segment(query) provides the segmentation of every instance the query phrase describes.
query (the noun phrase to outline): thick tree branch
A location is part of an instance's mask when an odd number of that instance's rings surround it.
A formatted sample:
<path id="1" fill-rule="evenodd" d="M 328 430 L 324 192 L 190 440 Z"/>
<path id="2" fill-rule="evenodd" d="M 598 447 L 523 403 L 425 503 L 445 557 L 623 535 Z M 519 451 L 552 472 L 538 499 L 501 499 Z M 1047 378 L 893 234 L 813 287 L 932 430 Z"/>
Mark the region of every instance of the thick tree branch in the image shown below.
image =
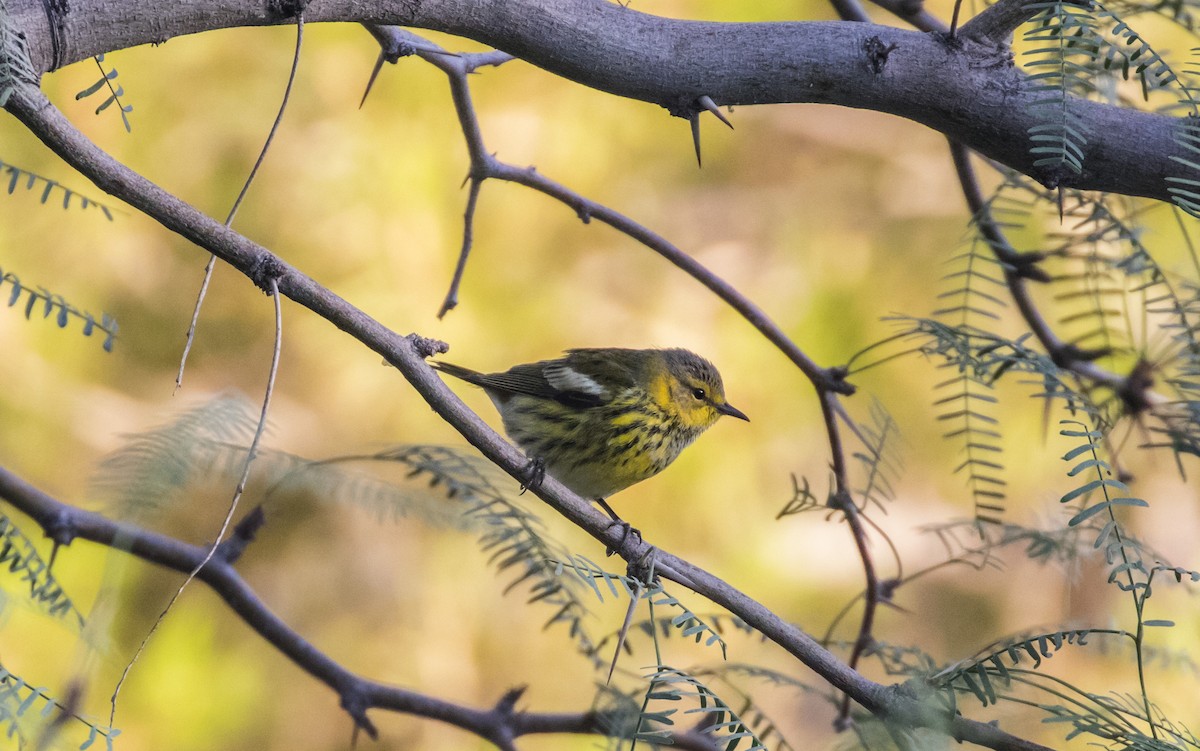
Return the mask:
<path id="1" fill-rule="evenodd" d="M 797 102 L 830 103 L 894 114 L 932 127 L 984 155 L 1054 187 L 1059 185 L 1170 200 L 1165 177 L 1186 176 L 1185 167 L 1171 158 L 1185 153 L 1175 142 L 1176 119 L 1070 98 L 1064 116 L 1088 133 L 1079 175 L 1064 168 L 1034 167 L 1028 129 L 1043 123 L 1027 78 L 1014 67 L 1007 45 L 995 43 L 998 31 L 1012 27 L 1012 1 L 974 27 L 968 22 L 960 39 L 857 22 L 715 23 L 659 18 L 604 0 L 390 0 L 367 4 L 351 0 L 315 0 L 304 10 L 307 22 L 336 21 L 402 25 L 444 31 L 481 41 L 561 76 L 609 93 L 658 104 L 681 116 L 689 116 L 698 97 L 707 96 L 720 106 Z M 8 0 L 17 28 L 25 31 L 36 71 L 46 71 L 99 53 L 219 28 L 291 22 L 268 13 L 273 4 L 251 0 L 150 4 L 137 0 L 76 0 L 48 25 L 45 8 L 60 7 L 37 0 Z"/>
<path id="2" fill-rule="evenodd" d="M 399 336 L 263 248 L 210 218 L 110 157 L 70 125 L 33 85 L 21 85 L 16 88 L 6 107 L 54 152 L 110 194 L 121 198 L 173 231 L 221 258 L 261 286 L 265 272 L 278 281 L 279 292 L 323 317 L 387 359 L 440 416 L 494 463 L 519 480 L 523 475 L 528 460 L 464 405 L 423 360 L 446 347 L 415 336 Z M 846 693 L 871 712 L 899 726 L 937 729 L 959 740 L 997 749 L 1024 751 L 1047 751 L 1046 747 L 1008 734 L 994 726 L 945 713 L 909 694 L 903 687 L 880 685 L 854 672 L 800 629 L 719 578 L 672 554 L 656 551 L 656 572 L 689 588 L 730 611 L 797 658 L 835 688 Z M 633 535 L 626 535 L 597 509 L 550 476 L 534 491 L 547 504 L 628 561 L 645 560 L 653 547 Z M 305 643 L 296 647 L 301 652 L 316 651 Z M 353 713 L 359 705 L 351 702 L 347 707 Z"/>

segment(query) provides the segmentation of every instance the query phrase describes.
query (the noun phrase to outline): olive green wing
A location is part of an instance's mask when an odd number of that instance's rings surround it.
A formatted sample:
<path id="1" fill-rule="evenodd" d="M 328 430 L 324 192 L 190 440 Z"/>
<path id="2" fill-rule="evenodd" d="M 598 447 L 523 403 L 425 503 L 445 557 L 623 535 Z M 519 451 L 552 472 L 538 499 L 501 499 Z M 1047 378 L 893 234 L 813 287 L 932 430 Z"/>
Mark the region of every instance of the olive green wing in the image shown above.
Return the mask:
<path id="1" fill-rule="evenodd" d="M 444 362 L 434 364 L 438 369 L 501 395 L 520 394 L 553 401 L 580 408 L 598 407 L 608 403 L 619 393 L 635 383 L 635 370 L 627 358 L 615 357 L 607 353 L 630 353 L 634 350 L 570 350 L 565 358 L 519 365 L 501 373 L 483 374 Z"/>

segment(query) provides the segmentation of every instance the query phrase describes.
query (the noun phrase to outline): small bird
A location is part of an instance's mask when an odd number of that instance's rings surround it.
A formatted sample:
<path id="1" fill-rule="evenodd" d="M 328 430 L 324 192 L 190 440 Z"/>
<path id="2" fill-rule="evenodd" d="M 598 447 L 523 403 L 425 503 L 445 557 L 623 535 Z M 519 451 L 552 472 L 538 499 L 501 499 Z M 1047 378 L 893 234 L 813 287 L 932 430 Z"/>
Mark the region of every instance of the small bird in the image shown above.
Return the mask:
<path id="1" fill-rule="evenodd" d="M 685 349 L 645 349 L 597 348 L 568 350 L 563 358 L 518 365 L 504 372 L 485 374 L 445 362 L 430 363 L 438 370 L 483 388 L 500 413 L 506 433 L 530 458 L 534 485 L 540 471 L 548 473 L 579 495 L 595 500 L 617 523 L 625 524 L 603 499 L 662 471 L 694 440 L 723 414 L 749 421 L 747 416 L 726 401 L 721 376 L 711 362 Z"/>

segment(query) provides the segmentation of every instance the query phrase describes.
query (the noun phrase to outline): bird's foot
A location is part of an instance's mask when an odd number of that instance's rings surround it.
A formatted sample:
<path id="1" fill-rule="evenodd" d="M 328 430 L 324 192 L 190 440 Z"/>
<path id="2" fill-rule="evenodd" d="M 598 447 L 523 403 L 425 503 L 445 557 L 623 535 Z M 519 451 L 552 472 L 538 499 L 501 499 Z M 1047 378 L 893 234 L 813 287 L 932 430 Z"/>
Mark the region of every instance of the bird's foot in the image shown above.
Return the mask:
<path id="1" fill-rule="evenodd" d="M 541 457 L 532 458 L 522 471 L 522 482 L 520 493 L 522 494 L 529 490 L 537 490 L 541 485 L 546 475 L 545 462 Z"/>
<path id="2" fill-rule="evenodd" d="M 631 526 L 629 523 L 621 519 L 616 519 L 609 525 L 609 530 L 614 526 L 618 526 L 622 529 L 620 541 L 617 544 L 606 547 L 605 555 L 608 557 L 614 555 L 619 547 L 623 547 L 629 535 L 633 534 L 639 542 L 643 539 L 640 530 Z"/>

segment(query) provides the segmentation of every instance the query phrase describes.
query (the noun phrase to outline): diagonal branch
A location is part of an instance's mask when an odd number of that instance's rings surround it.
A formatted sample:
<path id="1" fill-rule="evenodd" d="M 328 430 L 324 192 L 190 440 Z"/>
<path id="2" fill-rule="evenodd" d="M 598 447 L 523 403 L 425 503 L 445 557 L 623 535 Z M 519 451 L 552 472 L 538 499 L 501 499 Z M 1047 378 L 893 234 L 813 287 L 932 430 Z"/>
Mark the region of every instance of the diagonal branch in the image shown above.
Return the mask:
<path id="1" fill-rule="evenodd" d="M 35 86 L 24 84 L 16 86 L 6 108 L 59 156 L 109 193 L 127 202 L 173 231 L 221 258 L 262 287 L 268 278 L 277 280 L 279 292 L 336 325 L 393 364 L 432 408 L 485 456 L 515 478 L 522 478 L 528 460 L 462 403 L 425 362 L 423 358 L 446 349 L 446 345 L 415 336 L 401 337 L 263 248 L 202 213 L 116 161 L 76 130 Z M 868 710 L 898 726 L 936 729 L 958 740 L 1005 751 L 1048 751 L 1044 746 L 1016 737 L 991 725 L 941 711 L 909 693 L 905 687 L 880 685 L 853 671 L 799 628 L 785 621 L 768 608 L 712 574 L 666 551 L 656 550 L 657 571 L 732 612 L 802 662 L 838 690 L 843 691 Z M 648 559 L 652 546 L 633 535 L 627 535 L 596 508 L 548 475 L 535 493 L 552 508 L 630 562 Z M 330 676 L 339 677 L 310 644 L 295 644 L 296 654 L 309 656 Z M 240 613 L 241 601 L 230 604 Z"/>

